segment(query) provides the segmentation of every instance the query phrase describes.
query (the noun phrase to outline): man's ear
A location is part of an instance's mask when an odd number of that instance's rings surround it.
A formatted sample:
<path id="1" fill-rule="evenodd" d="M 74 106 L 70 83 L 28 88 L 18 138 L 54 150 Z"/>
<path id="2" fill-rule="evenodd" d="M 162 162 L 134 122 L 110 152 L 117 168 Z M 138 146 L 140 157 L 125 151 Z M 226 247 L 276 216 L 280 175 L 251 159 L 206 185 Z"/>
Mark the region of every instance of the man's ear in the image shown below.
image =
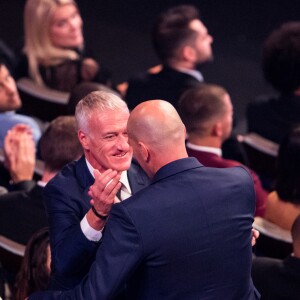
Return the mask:
<path id="1" fill-rule="evenodd" d="M 195 49 L 189 45 L 185 45 L 181 50 L 182 57 L 187 61 L 195 61 L 196 55 Z"/>
<path id="2" fill-rule="evenodd" d="M 140 142 L 139 143 L 140 152 L 141 156 L 145 162 L 149 162 L 150 157 L 150 153 L 147 146 L 144 143 Z"/>
<path id="3" fill-rule="evenodd" d="M 79 128 L 78 134 L 78 138 L 83 148 L 83 149 L 88 150 L 89 148 L 88 136 L 80 129 Z"/>
<path id="4" fill-rule="evenodd" d="M 223 127 L 221 122 L 216 122 L 213 126 L 212 131 L 212 135 L 214 136 L 221 137 L 223 134 Z"/>

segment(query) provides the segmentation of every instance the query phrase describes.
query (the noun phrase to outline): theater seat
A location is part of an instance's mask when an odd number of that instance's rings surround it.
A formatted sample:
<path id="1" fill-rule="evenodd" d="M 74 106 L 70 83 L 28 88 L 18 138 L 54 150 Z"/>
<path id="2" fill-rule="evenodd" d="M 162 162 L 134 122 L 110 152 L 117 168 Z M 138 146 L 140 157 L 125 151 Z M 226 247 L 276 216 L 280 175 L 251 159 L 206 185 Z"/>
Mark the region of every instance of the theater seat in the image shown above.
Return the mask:
<path id="1" fill-rule="evenodd" d="M 22 78 L 17 81 L 17 87 L 19 91 L 22 102 L 22 107 L 20 113 L 31 116 L 36 117 L 43 121 L 51 121 L 55 118 L 61 115 L 66 115 L 67 109 L 67 105 L 69 97 L 69 93 L 59 91 L 38 85 L 28 78 Z"/>
<path id="2" fill-rule="evenodd" d="M 254 253 L 258 256 L 263 256 L 281 259 L 283 259 L 289 255 L 293 251 L 292 244 L 292 239 L 290 231 L 281 228 L 275 224 L 267 220 L 260 217 L 255 217 L 255 220 L 252 226 L 259 231 L 260 235 L 256 242 L 254 249 Z"/>
<path id="3" fill-rule="evenodd" d="M 248 167 L 256 172 L 259 176 L 264 187 L 265 188 L 270 191 L 272 190 L 272 184 L 274 179 L 276 175 L 276 162 L 278 154 L 279 145 L 271 141 L 266 139 L 259 135 L 255 133 L 249 133 L 238 137 L 245 150 L 247 158 Z"/>

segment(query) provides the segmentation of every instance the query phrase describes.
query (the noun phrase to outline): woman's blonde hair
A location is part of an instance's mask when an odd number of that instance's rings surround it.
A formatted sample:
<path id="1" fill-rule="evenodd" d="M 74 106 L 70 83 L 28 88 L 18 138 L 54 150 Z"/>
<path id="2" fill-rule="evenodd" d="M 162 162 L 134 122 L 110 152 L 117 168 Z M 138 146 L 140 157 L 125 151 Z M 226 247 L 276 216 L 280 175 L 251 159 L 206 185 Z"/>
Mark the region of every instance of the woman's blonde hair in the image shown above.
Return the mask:
<path id="1" fill-rule="evenodd" d="M 54 46 L 51 41 L 49 30 L 52 17 L 57 7 L 68 4 L 72 4 L 77 7 L 76 3 L 72 0 L 27 0 L 24 11 L 25 46 L 24 51 L 27 56 L 28 60 L 29 75 L 35 82 L 41 85 L 44 85 L 42 78 L 39 71 L 39 65 L 47 66 L 56 65 L 67 59 L 74 60 L 78 58 L 78 53 L 73 50 L 64 49 Z"/>

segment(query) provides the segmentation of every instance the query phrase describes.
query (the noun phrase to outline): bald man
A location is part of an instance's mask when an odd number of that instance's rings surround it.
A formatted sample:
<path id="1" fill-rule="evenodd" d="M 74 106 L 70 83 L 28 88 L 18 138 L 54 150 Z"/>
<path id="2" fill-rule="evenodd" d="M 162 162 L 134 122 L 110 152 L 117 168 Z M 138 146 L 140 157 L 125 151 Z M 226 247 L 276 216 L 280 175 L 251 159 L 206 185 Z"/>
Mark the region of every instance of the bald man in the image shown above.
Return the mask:
<path id="1" fill-rule="evenodd" d="M 260 299 L 251 281 L 251 231 L 255 206 L 255 194 L 252 179 L 244 167 L 236 167 L 228 169 L 219 169 L 203 167 L 195 158 L 188 158 L 185 146 L 185 128 L 175 109 L 170 103 L 160 100 L 151 100 L 138 105 L 133 111 L 128 122 L 128 137 L 136 158 L 145 171 L 152 179 L 152 184 L 139 192 L 126 201 L 113 205 L 108 196 L 98 209 L 99 213 L 105 215 L 110 211 L 110 215 L 106 224 L 102 243 L 97 251 L 96 261 L 92 266 L 88 276 L 73 290 L 65 292 L 48 292 L 35 294 L 29 299 L 114 299 L 126 285 L 126 299 L 186 299 L 237 299 L 241 300 Z M 111 173 L 105 186 L 92 186 L 90 193 L 95 200 L 98 194 L 110 188 Z"/>

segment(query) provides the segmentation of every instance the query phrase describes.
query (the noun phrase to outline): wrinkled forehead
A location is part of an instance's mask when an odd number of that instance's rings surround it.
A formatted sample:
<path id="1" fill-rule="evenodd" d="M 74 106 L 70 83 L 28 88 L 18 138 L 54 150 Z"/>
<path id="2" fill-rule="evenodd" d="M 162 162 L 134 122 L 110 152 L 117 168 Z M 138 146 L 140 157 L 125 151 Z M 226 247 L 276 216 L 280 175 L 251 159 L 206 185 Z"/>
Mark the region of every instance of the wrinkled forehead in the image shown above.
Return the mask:
<path id="1" fill-rule="evenodd" d="M 123 127 L 123 125 L 127 127 L 127 123 L 129 118 L 129 111 L 128 111 L 124 109 L 108 109 L 104 110 L 97 110 L 93 111 L 89 118 L 89 123 L 97 127 L 120 125 L 122 124 Z"/>

